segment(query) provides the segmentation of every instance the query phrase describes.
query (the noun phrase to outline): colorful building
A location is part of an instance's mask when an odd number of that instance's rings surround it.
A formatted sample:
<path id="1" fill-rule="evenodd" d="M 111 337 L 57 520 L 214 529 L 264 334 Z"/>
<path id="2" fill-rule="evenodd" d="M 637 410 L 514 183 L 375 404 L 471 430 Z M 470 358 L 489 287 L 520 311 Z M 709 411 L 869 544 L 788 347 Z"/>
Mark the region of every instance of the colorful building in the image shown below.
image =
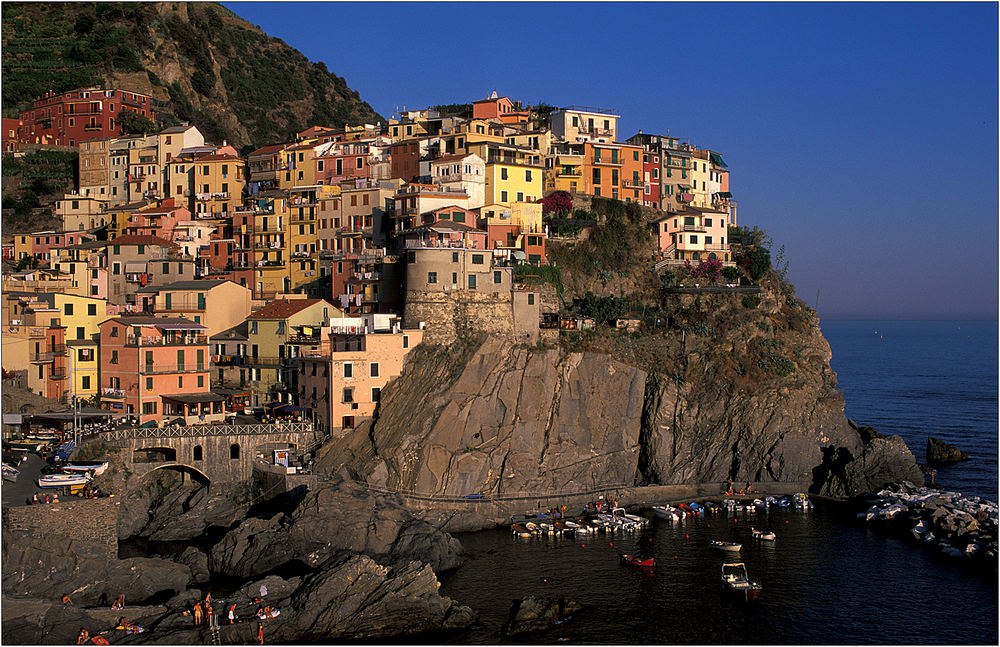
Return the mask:
<path id="1" fill-rule="evenodd" d="M 245 320 L 251 314 L 251 293 L 249 289 L 228 280 L 197 280 L 176 282 L 141 288 L 136 292 L 137 310 L 145 314 L 173 317 L 181 317 L 205 326 L 207 335 L 213 335 L 237 325 Z"/>
<path id="2" fill-rule="evenodd" d="M 23 125 L 18 127 L 18 141 L 24 144 L 47 144 L 75 146 L 86 140 L 107 138 L 122 135 L 120 116 L 123 111 L 130 110 L 155 122 L 158 116 L 151 105 L 151 97 L 140 93 L 116 89 L 108 90 L 92 87 L 60 93 L 49 92 L 33 101 L 32 108 L 18 116 Z"/>
<path id="3" fill-rule="evenodd" d="M 210 393 L 210 350 L 205 326 L 182 318 L 166 318 L 143 316 L 117 316 L 100 323 L 101 406 L 112 411 L 137 416 L 140 424 L 181 418 L 185 425 L 203 422 L 221 422 L 225 419 L 224 398 Z"/>
<path id="4" fill-rule="evenodd" d="M 305 326 L 300 329 L 300 335 L 317 338 L 317 346 L 299 356 L 299 403 L 311 410 L 313 422 L 319 430 L 337 436 L 372 416 L 380 400 L 382 391 L 391 380 L 401 374 L 406 355 L 423 340 L 423 329 L 403 329 L 400 319 L 394 315 L 372 314 L 332 320 L 328 326 L 317 327 Z"/>

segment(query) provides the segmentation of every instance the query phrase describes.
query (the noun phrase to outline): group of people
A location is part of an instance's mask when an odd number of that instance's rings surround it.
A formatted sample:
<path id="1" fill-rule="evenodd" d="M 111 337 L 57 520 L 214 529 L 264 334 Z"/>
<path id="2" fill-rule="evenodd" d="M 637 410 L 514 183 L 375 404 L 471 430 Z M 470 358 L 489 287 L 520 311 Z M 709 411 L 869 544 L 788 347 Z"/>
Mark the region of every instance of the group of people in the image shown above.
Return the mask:
<path id="1" fill-rule="evenodd" d="M 107 493 L 97 486 L 93 486 L 88 482 L 78 494 L 84 498 L 91 499 L 107 496 Z"/>
<path id="2" fill-rule="evenodd" d="M 32 497 L 30 501 L 31 505 L 59 503 L 58 494 L 52 494 L 46 493 L 41 498 L 37 492 Z"/>
<path id="3" fill-rule="evenodd" d="M 254 598 L 253 603 L 258 605 L 255 614 L 259 619 L 257 630 L 258 643 L 264 645 L 263 628 L 263 621 L 277 616 L 280 612 L 275 608 L 265 603 L 264 598 L 267 594 L 267 587 L 262 584 L 260 588 L 261 597 Z M 210 591 L 206 595 L 204 600 L 198 600 L 190 612 L 185 611 L 184 615 L 192 614 L 195 627 L 204 625 L 211 627 L 214 610 Z M 233 602 L 227 608 L 227 617 L 230 625 L 235 624 L 238 618 L 236 611 L 237 604 Z"/>
<path id="4" fill-rule="evenodd" d="M 734 484 L 732 480 L 728 480 L 727 488 L 724 494 L 729 495 L 749 495 L 753 493 L 752 485 L 750 480 L 747 481 L 744 489 L 739 490 L 738 492 L 734 491 Z"/>

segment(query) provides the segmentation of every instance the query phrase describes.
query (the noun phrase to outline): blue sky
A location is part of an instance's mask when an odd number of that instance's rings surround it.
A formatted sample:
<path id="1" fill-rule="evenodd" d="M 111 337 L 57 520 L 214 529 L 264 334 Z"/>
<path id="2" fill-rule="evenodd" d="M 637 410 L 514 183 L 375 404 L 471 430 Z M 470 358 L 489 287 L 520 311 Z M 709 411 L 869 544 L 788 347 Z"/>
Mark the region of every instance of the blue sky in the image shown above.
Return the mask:
<path id="1" fill-rule="evenodd" d="M 337 73 L 384 117 L 397 108 L 471 102 L 494 90 L 523 102 L 609 107 L 620 113 L 619 136 L 624 139 L 639 131 L 671 134 L 724 153 L 741 222 L 769 230 L 776 250 L 785 245 L 790 278 L 805 301 L 827 318 L 996 318 L 998 305 L 998 5 L 994 3 L 612 3 L 227 3 L 223 5 Z"/>

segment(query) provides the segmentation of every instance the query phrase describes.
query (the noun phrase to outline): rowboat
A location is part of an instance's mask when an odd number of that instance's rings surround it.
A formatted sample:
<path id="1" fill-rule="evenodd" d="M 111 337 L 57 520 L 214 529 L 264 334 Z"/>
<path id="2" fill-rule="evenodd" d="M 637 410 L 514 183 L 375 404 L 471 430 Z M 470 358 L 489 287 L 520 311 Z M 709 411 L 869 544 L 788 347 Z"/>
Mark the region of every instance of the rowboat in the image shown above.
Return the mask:
<path id="1" fill-rule="evenodd" d="M 663 505 L 661 506 L 652 506 L 652 510 L 655 516 L 659 518 L 671 521 L 678 521 L 684 516 L 681 512 L 672 506 L 668 505 Z"/>
<path id="2" fill-rule="evenodd" d="M 68 486 L 83 485 L 90 481 L 90 476 L 86 474 L 67 474 L 59 474 L 39 475 L 37 479 L 38 486 L 42 488 L 54 488 Z"/>
<path id="3" fill-rule="evenodd" d="M 793 495 L 792 502 L 794 507 L 800 509 L 808 509 L 812 507 L 812 503 L 804 493 L 797 493 Z"/>
<path id="4" fill-rule="evenodd" d="M 12 482 L 16 482 L 19 472 L 16 468 L 3 464 L 2 467 L 2 479 L 8 481 Z"/>
<path id="5" fill-rule="evenodd" d="M 533 522 L 528 522 L 524 524 L 524 525 L 527 530 L 533 535 L 541 534 L 541 530 L 538 525 Z"/>
<path id="6" fill-rule="evenodd" d="M 693 515 L 694 512 L 689 505 L 682 503 L 677 506 L 678 510 L 679 508 L 685 515 Z"/>
<path id="7" fill-rule="evenodd" d="M 689 506 L 693 513 L 698 516 L 703 516 L 705 508 L 701 505 L 696 502 L 689 503 Z"/>
<path id="8" fill-rule="evenodd" d="M 644 560 L 637 557 L 637 556 L 626 554 L 621 554 L 621 561 L 623 564 L 642 568 L 650 568 L 654 566 L 654 558 L 649 558 Z"/>
<path id="9" fill-rule="evenodd" d="M 744 563 L 727 563 L 722 565 L 721 578 L 724 589 L 728 592 L 743 598 L 746 602 L 756 600 L 763 586 L 749 579 Z"/>
<path id="10" fill-rule="evenodd" d="M 563 534 L 573 534 L 573 529 L 566 522 L 558 521 L 553 524 L 556 530 L 557 531 Z"/>
<path id="11" fill-rule="evenodd" d="M 752 528 L 751 533 L 752 537 L 757 540 L 770 541 L 774 541 L 776 538 L 775 532 L 771 531 L 765 532 Z"/>
<path id="12" fill-rule="evenodd" d="M 68 472 L 77 472 L 86 473 L 93 472 L 93 476 L 98 476 L 104 473 L 109 465 L 107 461 L 99 463 L 71 463 L 61 467 L 62 470 Z"/>
<path id="13" fill-rule="evenodd" d="M 519 537 L 524 538 L 530 538 L 531 534 L 526 527 L 520 524 L 513 524 L 511 527 L 513 534 Z"/>
<path id="14" fill-rule="evenodd" d="M 714 501 L 707 501 L 705 504 L 705 509 L 709 512 L 714 514 L 720 512 L 721 508 L 720 504 Z"/>
<path id="15" fill-rule="evenodd" d="M 710 547 L 720 550 L 730 552 L 739 552 L 742 547 L 742 543 L 713 540 L 709 542 Z"/>

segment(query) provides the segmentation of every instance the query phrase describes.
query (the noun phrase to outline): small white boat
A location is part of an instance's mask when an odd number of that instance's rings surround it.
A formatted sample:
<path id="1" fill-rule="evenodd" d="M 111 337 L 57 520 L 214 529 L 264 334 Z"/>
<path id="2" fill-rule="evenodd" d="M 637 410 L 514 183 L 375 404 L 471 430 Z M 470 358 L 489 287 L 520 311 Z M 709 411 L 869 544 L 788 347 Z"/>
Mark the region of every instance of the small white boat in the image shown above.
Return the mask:
<path id="1" fill-rule="evenodd" d="M 525 526 L 518 524 L 514 524 L 511 526 L 512 534 L 513 534 L 521 538 L 530 538 L 531 534 Z"/>
<path id="2" fill-rule="evenodd" d="M 661 506 L 652 506 L 652 510 L 655 516 L 659 518 L 671 521 L 678 521 L 682 519 L 684 515 L 674 507 L 669 505 L 663 505 Z"/>
<path id="3" fill-rule="evenodd" d="M 52 488 L 81 485 L 84 485 L 90 481 L 90 476 L 86 474 L 65 474 L 60 474 L 40 475 L 37 479 L 38 486 L 42 488 Z"/>
<path id="4" fill-rule="evenodd" d="M 19 475 L 19 470 L 13 467 L 3 464 L 2 467 L 2 479 L 6 481 L 15 482 Z"/>
<path id="5" fill-rule="evenodd" d="M 710 547 L 720 550 L 730 552 L 739 552 L 742 547 L 742 543 L 713 540 L 709 542 Z"/>
<path id="6" fill-rule="evenodd" d="M 762 588 L 760 584 L 750 580 L 745 567 L 744 563 L 727 563 L 722 566 L 721 580 L 726 591 L 742 598 L 747 601 L 752 601 L 757 599 Z"/>
<path id="7" fill-rule="evenodd" d="M 752 537 L 757 540 L 768 541 L 776 541 L 776 536 L 773 531 L 764 532 L 753 528 L 752 527 L 751 532 Z"/>
<path id="8" fill-rule="evenodd" d="M 94 476 L 98 476 L 104 473 L 109 465 L 107 461 L 100 463 L 73 463 L 62 466 L 62 470 L 66 472 L 78 472 L 87 473 L 92 472 Z"/>
<path id="9" fill-rule="evenodd" d="M 533 535 L 537 535 L 541 534 L 541 530 L 538 525 L 533 522 L 528 522 L 524 524 L 524 525 L 527 530 Z"/>

